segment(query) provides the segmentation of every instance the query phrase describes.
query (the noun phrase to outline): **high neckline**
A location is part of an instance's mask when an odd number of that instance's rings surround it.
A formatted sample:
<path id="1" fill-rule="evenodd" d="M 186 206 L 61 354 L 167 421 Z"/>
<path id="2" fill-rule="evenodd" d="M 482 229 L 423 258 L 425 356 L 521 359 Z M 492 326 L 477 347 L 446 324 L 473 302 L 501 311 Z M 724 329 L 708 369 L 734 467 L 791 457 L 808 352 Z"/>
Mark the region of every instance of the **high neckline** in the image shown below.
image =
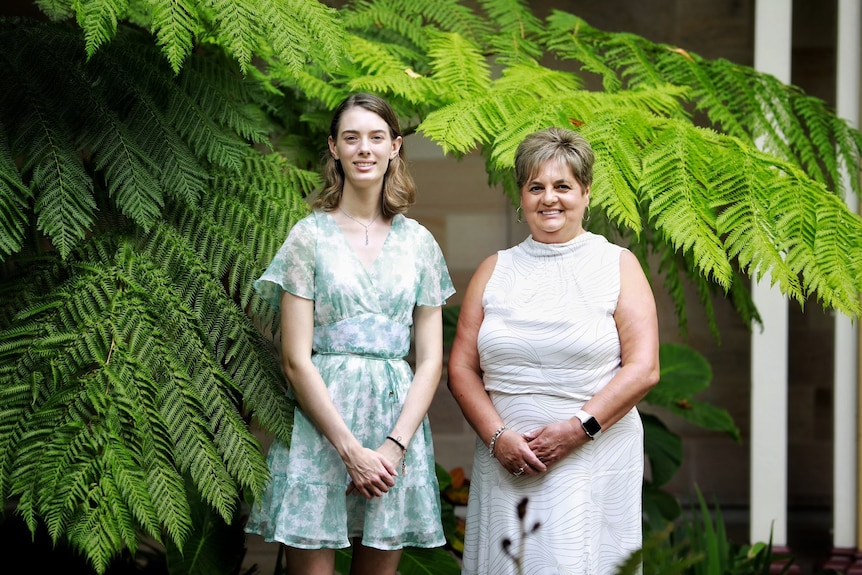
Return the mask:
<path id="1" fill-rule="evenodd" d="M 545 243 L 535 240 L 531 234 L 520 244 L 528 254 L 537 256 L 552 255 L 558 255 L 562 253 L 570 252 L 578 249 L 582 246 L 597 238 L 603 237 L 587 231 L 585 231 L 567 242 L 557 243 Z"/>

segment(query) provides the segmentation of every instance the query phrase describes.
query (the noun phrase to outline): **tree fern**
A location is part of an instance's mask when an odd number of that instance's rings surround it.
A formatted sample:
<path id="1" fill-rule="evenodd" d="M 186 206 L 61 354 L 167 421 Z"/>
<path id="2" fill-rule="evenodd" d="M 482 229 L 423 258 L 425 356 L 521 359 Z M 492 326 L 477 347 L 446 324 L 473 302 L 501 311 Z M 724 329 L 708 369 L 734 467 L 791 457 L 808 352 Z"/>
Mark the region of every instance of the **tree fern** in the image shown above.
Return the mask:
<path id="1" fill-rule="evenodd" d="M 602 75 L 605 87 L 612 91 L 665 84 L 691 88 L 691 100 L 697 110 L 702 111 L 718 130 L 751 142 L 757 140 L 765 150 L 801 166 L 811 178 L 839 191 L 844 191 L 840 169 L 853 166 L 862 145 L 860 134 L 826 108 L 823 102 L 790 85 L 784 84 L 772 76 L 723 59 L 707 60 L 680 48 L 650 42 L 634 35 L 610 33 L 597 30 L 576 16 L 556 10 L 549 18 L 545 39 L 549 48 L 557 55 L 581 62 L 587 69 Z M 851 189 L 859 194 L 859 178 L 850 178 Z"/>
<path id="2" fill-rule="evenodd" d="M 246 73 L 251 68 L 253 56 L 272 52 L 275 58 L 290 65 L 295 72 L 310 60 L 325 61 L 333 65 L 340 59 L 344 36 L 334 10 L 315 0 L 218 0 L 205 3 L 187 0 L 152 2 L 148 0 L 95 0 L 84 2 L 73 0 L 35 0 L 39 7 L 54 21 L 63 21 L 73 16 L 85 34 L 85 51 L 90 58 L 116 37 L 119 21 L 126 20 L 152 30 L 157 45 L 175 73 L 179 73 L 194 48 L 203 43 L 215 43 L 225 48 Z"/>
<path id="3" fill-rule="evenodd" d="M 592 229 L 626 240 L 644 264 L 656 260 L 685 329 L 685 280 L 691 281 L 714 330 L 712 298 L 726 296 L 746 323 L 759 319 L 743 279 L 768 274 L 789 295 L 857 315 L 862 277 L 862 222 L 843 205 L 841 195 L 857 189 L 861 136 L 818 100 L 742 65 L 702 59 L 695 54 L 628 34 L 602 32 L 564 11 L 538 21 L 521 0 L 454 1 L 404 0 L 354 2 L 338 12 L 312 0 L 189 2 L 38 0 L 38 5 L 55 22 L 74 18 L 77 25 L 0 21 L 0 170 L 0 491 L 33 530 L 45 524 L 54 539 L 67 538 L 101 572 L 122 549 L 137 550 L 141 532 L 175 550 L 204 539 L 190 502 L 198 498 L 225 523 L 233 521 L 243 494 L 258 495 L 268 477 L 261 452 L 246 424 L 253 417 L 280 438 L 289 438 L 291 412 L 271 335 L 278 325 L 275 313 L 251 288 L 295 221 L 307 213 L 306 196 L 320 184 L 316 173 L 332 107 L 350 91 L 368 88 L 390 99 L 409 133 L 419 130 L 452 156 L 480 151 L 490 178 L 515 199 L 511 168 L 515 148 L 527 132 L 555 124 L 584 132 L 598 152 Z M 599 74 L 604 91 L 586 89 L 585 72 Z M 555 58 L 576 64 L 556 68 Z"/>
<path id="4" fill-rule="evenodd" d="M 40 258 L 31 257 L 46 243 L 20 220 L 6 236 L 11 246 L 17 233 L 22 247 L 5 261 L 2 288 L 4 299 L 0 339 L 0 447 L 0 491 L 34 531 L 43 523 L 53 539 L 66 538 L 101 572 L 124 547 L 134 551 L 140 533 L 181 546 L 192 533 L 186 479 L 226 523 L 233 520 L 243 493 L 260 494 L 269 475 L 258 444 L 248 429 L 247 407 L 272 432 L 286 439 L 290 434 L 291 406 L 284 397 L 282 376 L 271 344 L 245 311 L 266 309 L 249 288 L 296 220 L 307 212 L 303 197 L 317 184 L 317 178 L 251 147 L 266 140 L 261 128 L 270 107 L 241 75 L 202 61 L 175 76 L 154 49 L 141 47 L 139 35 L 125 29 L 86 64 L 79 36 L 60 26 L 28 25 L 2 28 L 0 41 L 27 49 L 5 52 L 21 75 L 35 45 L 52 64 L 29 77 L 34 85 L 46 79 L 40 75 L 75 70 L 69 92 L 45 91 L 32 101 L 15 100 L 28 114 L 14 116 L 3 141 L 10 141 L 9 154 L 24 158 L 4 180 L 13 183 L 15 175 L 35 193 L 34 209 L 76 231 L 46 236 L 55 245 Z M 93 209 L 42 207 L 72 201 L 89 202 Z M 21 196 L 10 184 L 2 195 L 7 203 Z"/>

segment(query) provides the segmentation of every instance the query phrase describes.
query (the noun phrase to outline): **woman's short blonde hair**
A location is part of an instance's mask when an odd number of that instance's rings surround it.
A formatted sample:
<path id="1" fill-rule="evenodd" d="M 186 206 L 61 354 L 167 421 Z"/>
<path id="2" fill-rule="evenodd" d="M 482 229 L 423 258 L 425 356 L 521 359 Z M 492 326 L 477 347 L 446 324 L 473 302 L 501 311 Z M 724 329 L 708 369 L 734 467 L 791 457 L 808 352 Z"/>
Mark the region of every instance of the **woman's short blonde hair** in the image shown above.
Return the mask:
<path id="1" fill-rule="evenodd" d="M 588 188 L 592 183 L 593 173 L 594 153 L 588 141 L 581 135 L 573 130 L 556 127 L 551 127 L 528 135 L 518 146 L 515 156 L 515 175 L 517 184 L 520 189 L 538 173 L 539 168 L 549 160 L 557 160 L 569 166 L 575 178 L 584 188 Z"/>

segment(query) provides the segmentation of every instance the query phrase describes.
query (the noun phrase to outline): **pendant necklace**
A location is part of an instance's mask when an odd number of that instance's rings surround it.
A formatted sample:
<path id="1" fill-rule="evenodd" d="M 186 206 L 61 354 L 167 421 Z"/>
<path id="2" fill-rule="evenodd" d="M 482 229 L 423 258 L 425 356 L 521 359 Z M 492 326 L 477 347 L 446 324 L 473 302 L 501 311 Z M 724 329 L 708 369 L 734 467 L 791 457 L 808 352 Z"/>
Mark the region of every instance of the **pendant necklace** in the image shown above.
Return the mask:
<path id="1" fill-rule="evenodd" d="M 377 220 L 380 215 L 380 211 L 367 225 L 352 216 L 339 206 L 339 210 L 347 217 L 362 226 L 365 230 L 365 246 L 369 245 L 369 227 Z"/>

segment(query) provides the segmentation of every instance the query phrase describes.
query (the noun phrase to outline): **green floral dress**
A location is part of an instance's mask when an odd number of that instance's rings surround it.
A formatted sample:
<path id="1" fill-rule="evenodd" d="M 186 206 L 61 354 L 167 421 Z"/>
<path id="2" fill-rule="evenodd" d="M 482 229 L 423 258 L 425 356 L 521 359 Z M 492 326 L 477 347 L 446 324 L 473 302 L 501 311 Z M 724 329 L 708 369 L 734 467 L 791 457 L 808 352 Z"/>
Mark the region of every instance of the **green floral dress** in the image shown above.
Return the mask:
<path id="1" fill-rule="evenodd" d="M 342 418 L 362 445 L 375 450 L 393 429 L 414 376 L 405 358 L 410 348 L 414 306 L 440 306 L 455 292 L 440 248 L 430 233 L 417 222 L 402 215 L 395 216 L 381 252 L 370 269 L 365 269 L 331 215 L 317 210 L 296 224 L 264 274 L 254 284 L 262 298 L 278 307 L 283 290 L 314 301 L 313 362 L 318 369 Z M 409 443 L 405 464 L 406 473 L 399 472 L 395 486 L 384 496 L 368 500 L 358 495 L 344 495 L 350 478 L 336 450 L 297 407 L 290 447 L 277 441 L 272 444 L 267 457 L 272 479 L 262 498 L 254 503 L 245 531 L 298 548 L 344 548 L 357 536 L 365 546 L 388 550 L 406 547 L 436 547 L 444 544 L 432 441 L 427 416 Z"/>

